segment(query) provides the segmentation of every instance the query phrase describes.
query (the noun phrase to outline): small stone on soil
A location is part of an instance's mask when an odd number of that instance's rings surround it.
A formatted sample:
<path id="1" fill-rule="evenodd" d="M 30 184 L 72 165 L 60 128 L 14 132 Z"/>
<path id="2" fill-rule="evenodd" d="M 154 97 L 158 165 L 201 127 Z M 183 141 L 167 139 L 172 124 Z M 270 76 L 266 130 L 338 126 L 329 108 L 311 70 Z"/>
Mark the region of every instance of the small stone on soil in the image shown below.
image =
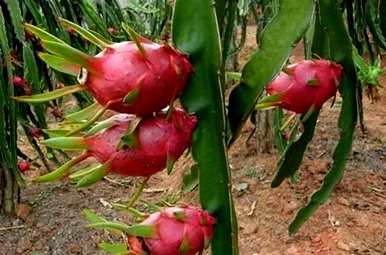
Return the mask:
<path id="1" fill-rule="evenodd" d="M 71 243 L 68 248 L 69 252 L 72 254 L 80 254 L 82 251 L 81 247 L 77 244 L 75 243 Z"/>

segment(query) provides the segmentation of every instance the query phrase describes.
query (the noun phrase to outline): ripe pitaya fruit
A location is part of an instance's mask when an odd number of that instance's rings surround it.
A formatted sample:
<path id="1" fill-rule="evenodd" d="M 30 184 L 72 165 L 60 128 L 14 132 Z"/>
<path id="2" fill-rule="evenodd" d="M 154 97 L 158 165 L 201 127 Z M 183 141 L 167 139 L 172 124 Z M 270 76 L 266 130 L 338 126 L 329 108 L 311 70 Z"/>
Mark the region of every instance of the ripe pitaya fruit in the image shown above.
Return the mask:
<path id="1" fill-rule="evenodd" d="M 129 121 L 131 116 L 125 115 L 120 115 L 121 120 L 117 121 L 117 124 L 101 133 L 85 138 L 86 145 L 89 149 L 90 154 L 95 157 L 98 161 L 103 163 L 111 160 L 110 167 L 111 171 L 115 172 L 122 175 L 137 176 L 149 176 L 165 168 L 168 160 L 173 162 L 177 160 L 183 152 L 191 143 L 191 137 L 197 121 L 195 117 L 187 115 L 183 110 L 175 110 L 168 121 L 165 113 L 159 113 L 156 117 L 144 118 L 138 125 L 129 142 L 132 145 L 117 151 L 120 141 L 127 132 L 130 124 L 133 120 Z"/>
<path id="2" fill-rule="evenodd" d="M 61 40 L 34 26 L 27 24 L 26 29 L 41 39 L 43 47 L 51 54 L 41 52 L 40 56 L 47 64 L 56 69 L 70 74 L 77 75 L 80 85 L 69 86 L 65 88 L 48 93 L 44 96 L 32 97 L 20 97 L 16 99 L 21 101 L 35 103 L 51 100 L 58 97 L 83 90 L 89 91 L 104 108 L 114 110 L 118 112 L 134 114 L 138 116 L 146 116 L 159 111 L 177 98 L 186 85 L 189 76 L 192 71 L 192 67 L 186 56 L 170 46 L 158 44 L 138 35 L 130 29 L 126 27 L 134 41 L 129 41 L 117 43 L 107 42 L 97 37 L 89 31 L 77 25 L 66 20 L 62 20 L 66 27 L 70 27 L 86 38 L 100 47 L 102 51 L 94 57 L 79 51 L 66 44 Z"/>
<path id="3" fill-rule="evenodd" d="M 180 208 L 176 207 L 168 208 L 150 215 L 142 224 L 154 226 L 156 230 L 156 237 L 152 238 L 143 238 L 144 245 L 151 255 L 194 255 L 204 250 L 208 246 L 213 234 L 213 226 L 216 220 L 205 211 L 192 207 L 187 206 L 187 207 Z"/>
<path id="4" fill-rule="evenodd" d="M 135 255 L 195 255 L 201 252 L 208 247 L 213 235 L 214 226 L 216 222 L 215 218 L 211 216 L 208 212 L 201 209 L 190 206 L 174 207 L 165 208 L 148 216 L 142 223 L 133 226 L 129 226 L 122 223 L 104 221 L 99 223 L 94 223 L 89 226 L 99 228 L 117 229 L 128 234 L 128 254 Z"/>
<path id="5" fill-rule="evenodd" d="M 305 113 L 313 108 L 316 110 L 320 109 L 327 100 L 335 95 L 341 78 L 343 69 L 341 65 L 327 60 L 304 60 L 289 66 L 274 79 L 266 88 L 266 90 L 269 95 L 266 105 L 269 106 L 279 106 L 287 110 L 299 113 Z M 265 100 L 264 98 L 261 102 Z"/>
<path id="6" fill-rule="evenodd" d="M 152 117 L 143 118 L 133 130 L 135 120 L 134 116 L 125 114 L 120 114 L 100 123 L 96 128 L 103 127 L 108 127 L 103 130 L 95 134 L 84 137 L 59 137 L 46 140 L 46 145 L 56 148 L 69 149 L 86 149 L 86 152 L 72 162 L 69 162 L 66 166 L 44 176 L 39 177 L 36 181 L 50 181 L 62 177 L 69 168 L 85 158 L 92 157 L 96 158 L 102 165 L 95 169 L 96 173 L 105 174 L 112 172 L 127 176 L 150 176 L 166 167 L 171 167 L 176 160 L 180 157 L 186 148 L 190 146 L 192 134 L 197 122 L 196 117 L 189 115 L 182 110 L 178 109 L 174 109 L 168 118 L 167 113 L 161 112 Z M 91 171 L 86 174 L 94 174 Z M 94 132 L 95 128 L 89 131 Z M 133 131 L 128 132 L 131 128 Z"/>
<path id="7" fill-rule="evenodd" d="M 84 84 L 101 105 L 106 105 L 110 104 L 108 108 L 119 112 L 135 114 L 139 116 L 147 115 L 160 110 L 166 106 L 172 101 L 177 98 L 185 86 L 189 75 L 192 70 L 187 58 L 171 47 L 154 43 L 145 39 L 141 38 L 142 51 L 134 42 L 126 42 L 116 43 L 111 45 L 93 58 L 90 63 L 90 69 Z"/>

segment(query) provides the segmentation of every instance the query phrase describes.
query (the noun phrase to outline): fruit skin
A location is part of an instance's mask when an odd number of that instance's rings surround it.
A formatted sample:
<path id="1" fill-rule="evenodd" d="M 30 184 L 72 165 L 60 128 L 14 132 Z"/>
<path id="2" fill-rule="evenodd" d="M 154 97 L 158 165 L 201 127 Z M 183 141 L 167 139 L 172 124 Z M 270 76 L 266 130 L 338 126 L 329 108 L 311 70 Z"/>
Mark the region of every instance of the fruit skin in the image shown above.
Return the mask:
<path id="1" fill-rule="evenodd" d="M 29 170 L 30 168 L 30 164 L 27 160 L 23 160 L 19 162 L 18 161 L 17 167 L 18 165 L 18 169 L 22 172 L 25 172 Z"/>
<path id="2" fill-rule="evenodd" d="M 177 98 L 186 85 L 189 76 L 192 71 L 192 67 L 185 56 L 169 46 L 156 44 L 141 37 L 142 52 L 134 42 L 126 42 L 116 43 L 110 46 L 94 57 L 91 63 L 91 70 L 89 70 L 85 84 L 89 90 L 99 103 L 106 106 L 110 102 L 108 108 L 118 112 L 134 114 L 138 116 L 146 116 L 159 111 Z M 128 102 L 124 102 L 125 97 L 131 93 L 132 99 Z"/>
<path id="3" fill-rule="evenodd" d="M 140 224 L 151 225 L 155 227 L 157 237 L 153 238 L 143 238 L 144 245 L 151 255 L 194 255 L 204 250 L 208 246 L 213 234 L 213 228 L 216 221 L 208 212 L 191 206 L 184 207 L 176 207 L 166 208 L 159 212 L 153 213 Z M 139 252 L 136 254 L 144 254 Z"/>
<path id="4" fill-rule="evenodd" d="M 195 128 L 197 121 L 196 116 L 191 116 L 180 109 L 175 109 L 168 120 L 165 112 L 161 112 L 152 117 L 143 118 L 139 123 L 133 134 L 135 144 L 132 147 L 126 146 L 119 148 L 121 138 L 126 134 L 129 127 L 134 122 L 134 117 L 129 115 L 123 114 L 116 115 L 114 118 L 116 124 L 100 133 L 85 138 L 85 144 L 87 145 L 90 155 L 94 157 L 101 163 L 110 162 L 110 171 L 119 174 L 127 176 L 149 176 L 164 169 L 166 167 L 168 159 L 174 162 L 181 156 L 185 149 L 191 145 L 192 134 Z"/>
<path id="5" fill-rule="evenodd" d="M 340 65 L 331 61 L 325 60 L 304 60 L 289 66 L 274 79 L 266 88 L 267 93 L 270 95 L 278 95 L 279 99 L 275 104 L 285 109 L 298 113 L 305 113 L 313 106 L 317 109 L 321 108 L 324 102 L 335 95 L 343 72 L 343 67 Z"/>

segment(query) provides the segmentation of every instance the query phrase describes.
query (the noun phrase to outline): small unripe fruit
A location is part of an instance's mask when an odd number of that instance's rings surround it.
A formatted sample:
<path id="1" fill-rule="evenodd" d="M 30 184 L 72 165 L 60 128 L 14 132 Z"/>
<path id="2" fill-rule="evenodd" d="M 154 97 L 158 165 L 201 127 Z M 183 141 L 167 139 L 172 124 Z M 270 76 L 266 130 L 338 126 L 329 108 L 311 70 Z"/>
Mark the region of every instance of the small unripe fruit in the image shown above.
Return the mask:
<path id="1" fill-rule="evenodd" d="M 19 76 L 15 75 L 14 77 L 13 75 L 13 85 L 16 87 L 21 88 L 25 88 L 23 87 L 27 84 L 26 83 L 25 79 Z"/>
<path id="2" fill-rule="evenodd" d="M 30 168 L 30 164 L 27 160 L 23 160 L 21 161 L 17 164 L 18 168 L 21 172 L 25 172 L 29 170 Z"/>

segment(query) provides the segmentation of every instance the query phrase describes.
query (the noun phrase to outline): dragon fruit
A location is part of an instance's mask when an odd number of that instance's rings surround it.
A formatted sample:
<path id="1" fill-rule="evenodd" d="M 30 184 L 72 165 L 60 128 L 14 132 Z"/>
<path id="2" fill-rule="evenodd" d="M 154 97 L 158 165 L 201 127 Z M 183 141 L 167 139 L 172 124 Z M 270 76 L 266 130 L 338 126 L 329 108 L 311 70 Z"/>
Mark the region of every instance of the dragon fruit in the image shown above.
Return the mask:
<path id="1" fill-rule="evenodd" d="M 343 69 L 341 65 L 327 60 L 304 60 L 297 63 L 286 67 L 285 72 L 281 72 L 266 88 L 266 90 L 269 95 L 268 106 L 279 106 L 287 110 L 299 113 L 305 113 L 313 108 L 316 110 L 320 109 L 327 100 L 335 95 L 342 75 Z M 266 99 L 262 99 L 261 103 Z"/>
<path id="2" fill-rule="evenodd" d="M 208 246 L 213 234 L 213 227 L 216 221 L 208 212 L 189 206 L 184 207 L 176 207 L 166 208 L 159 212 L 153 213 L 140 224 L 154 226 L 155 232 L 155 237 L 139 239 L 142 243 L 143 251 L 140 251 L 138 241 L 129 236 L 129 249 L 134 245 L 136 251 L 136 255 L 146 254 L 145 251 L 152 255 L 194 255 L 204 250 Z"/>
<path id="3" fill-rule="evenodd" d="M 168 45 L 160 45 L 140 36 L 125 26 L 134 41 L 129 41 L 117 43 L 108 42 L 96 36 L 91 32 L 67 20 L 61 20 L 65 26 L 71 28 L 102 49 L 100 53 L 93 57 L 73 48 L 54 36 L 35 26 L 27 24 L 26 29 L 41 39 L 42 46 L 50 53 L 40 53 L 40 58 L 53 68 L 66 73 L 78 76 L 79 85 L 70 86 L 41 95 L 28 97 L 19 97 L 15 100 L 33 103 L 37 103 L 51 100 L 55 98 L 87 89 L 104 109 L 110 109 L 122 113 L 128 113 L 140 116 L 146 116 L 159 111 L 177 98 L 184 88 L 192 71 L 192 67 L 185 55 Z"/>
<path id="4" fill-rule="evenodd" d="M 186 57 L 182 55 L 174 49 L 165 45 L 160 45 L 144 39 L 142 39 L 143 53 L 134 42 L 123 42 L 113 44 L 97 55 L 93 59 L 90 63 L 90 69 L 84 84 L 101 105 L 109 105 L 109 109 L 121 112 L 135 114 L 139 116 L 147 115 L 160 110 L 166 106 L 177 97 L 185 86 L 188 77 L 192 69 Z"/>
<path id="5" fill-rule="evenodd" d="M 122 249 L 122 253 L 133 255 L 191 255 L 202 254 L 203 250 L 207 248 L 213 236 L 214 226 L 217 220 L 206 211 L 189 205 L 185 205 L 180 207 L 172 207 L 164 208 L 157 212 L 148 215 L 146 219 L 139 224 L 130 226 L 123 223 L 116 222 L 111 222 L 97 215 L 89 210 L 84 210 L 85 217 L 92 223 L 88 226 L 99 229 L 118 230 L 127 234 L 127 250 Z M 104 219 L 97 222 L 90 220 L 95 218 Z M 100 248 L 110 251 L 107 246 Z"/>
<path id="6" fill-rule="evenodd" d="M 160 113 L 155 117 L 145 118 L 139 123 L 132 140 L 131 148 L 126 148 L 116 151 L 122 138 L 129 128 L 131 116 L 125 115 L 115 116 L 121 118 L 114 127 L 112 127 L 99 134 L 85 138 L 85 142 L 91 155 L 95 157 L 100 162 L 106 162 L 111 160 L 111 171 L 122 175 L 139 176 L 149 176 L 165 168 L 168 160 L 174 161 L 178 159 L 185 149 L 190 146 L 192 133 L 197 122 L 195 116 L 190 116 L 181 110 L 175 110 L 168 121 L 165 113 Z"/>
<path id="7" fill-rule="evenodd" d="M 150 176 L 166 167 L 172 167 L 173 163 L 180 157 L 186 148 L 190 146 L 192 134 L 197 122 L 196 117 L 189 115 L 180 109 L 174 109 L 169 116 L 165 113 L 161 112 L 151 117 L 144 118 L 136 125 L 134 115 L 118 114 L 96 126 L 108 127 L 103 129 L 95 134 L 84 137 L 58 137 L 49 139 L 45 141 L 45 145 L 55 148 L 62 148 L 68 145 L 67 149 L 85 149 L 86 151 L 76 159 L 55 171 L 44 176 L 39 177 L 36 181 L 50 181 L 64 176 L 64 172 L 68 171 L 70 167 L 89 157 L 93 157 L 102 164 L 103 168 L 96 169 L 103 169 L 104 174 L 111 172 L 126 176 Z"/>

